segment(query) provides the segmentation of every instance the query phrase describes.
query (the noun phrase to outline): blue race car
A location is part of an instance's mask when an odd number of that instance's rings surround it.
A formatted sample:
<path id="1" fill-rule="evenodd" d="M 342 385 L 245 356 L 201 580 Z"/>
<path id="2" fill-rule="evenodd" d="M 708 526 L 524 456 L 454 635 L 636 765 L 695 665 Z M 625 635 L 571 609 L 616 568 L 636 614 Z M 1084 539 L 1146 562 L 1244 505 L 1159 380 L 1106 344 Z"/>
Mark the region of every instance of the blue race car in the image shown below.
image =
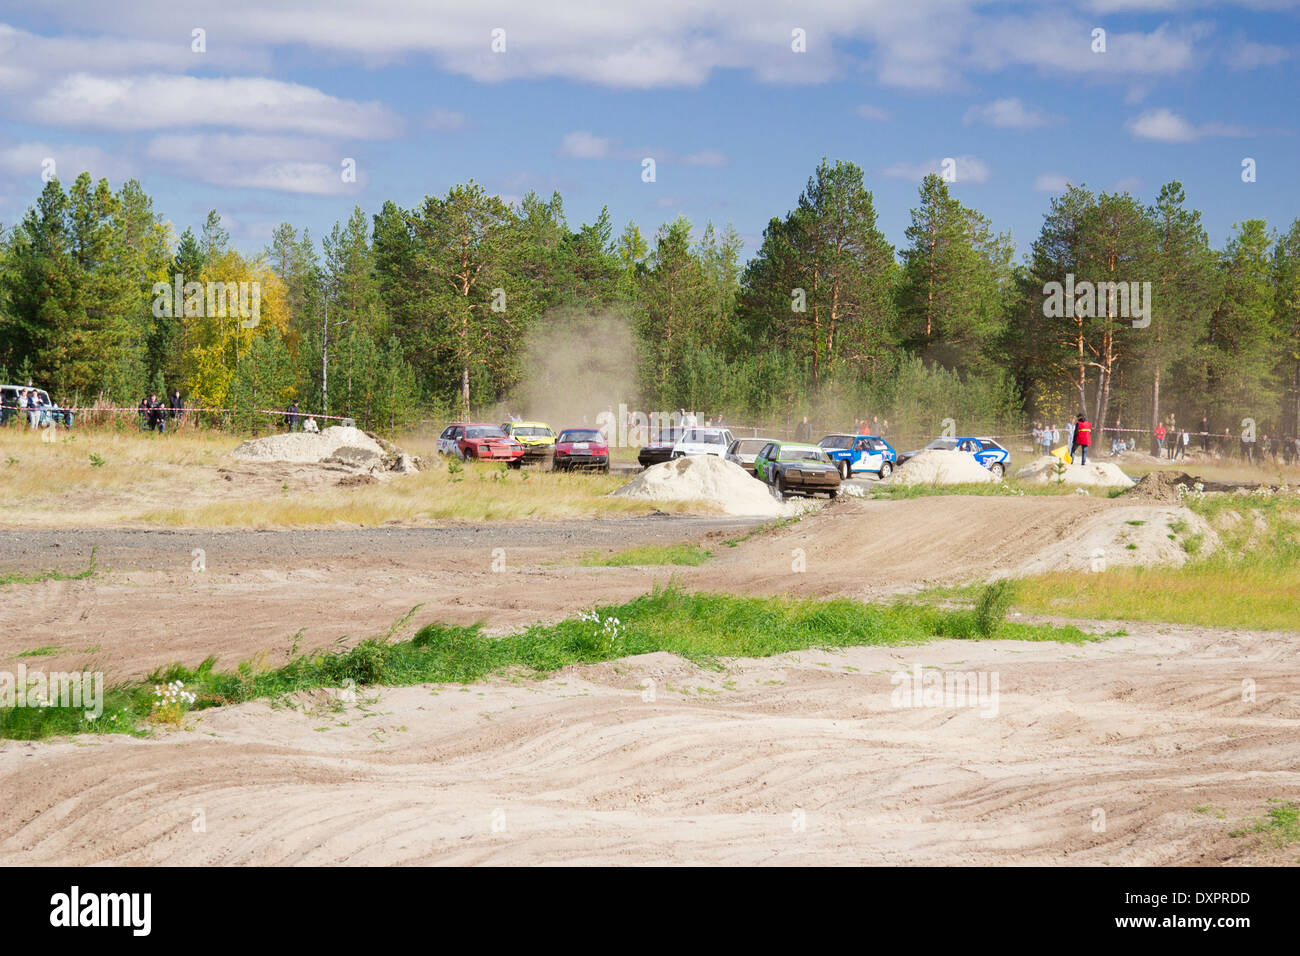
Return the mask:
<path id="1" fill-rule="evenodd" d="M 841 477 L 846 480 L 856 474 L 873 473 L 883 479 L 890 476 L 899 456 L 889 443 L 879 436 L 840 434 L 832 434 L 823 438 L 819 444 L 840 471 Z"/>
<path id="2" fill-rule="evenodd" d="M 925 450 L 954 450 L 971 454 L 981 466 L 991 471 L 1000 478 L 1004 476 L 1009 463 L 1010 452 L 993 439 L 985 437 L 941 437 L 930 442 L 923 449 L 906 453 L 901 456 L 901 461 L 905 461 Z"/>

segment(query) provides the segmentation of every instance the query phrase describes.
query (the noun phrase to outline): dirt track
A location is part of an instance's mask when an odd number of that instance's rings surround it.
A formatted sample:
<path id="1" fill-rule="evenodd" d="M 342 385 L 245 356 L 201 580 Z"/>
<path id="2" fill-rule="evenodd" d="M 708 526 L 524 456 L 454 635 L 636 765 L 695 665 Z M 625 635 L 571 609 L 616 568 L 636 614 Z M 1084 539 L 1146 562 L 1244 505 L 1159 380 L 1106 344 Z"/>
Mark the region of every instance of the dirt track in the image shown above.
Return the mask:
<path id="1" fill-rule="evenodd" d="M 1086 646 L 945 642 L 909 649 L 862 648 L 735 663 L 722 675 L 661 655 L 566 672 L 547 681 L 383 690 L 335 713 L 327 691 L 301 697 L 293 709 L 255 703 L 194 716 L 192 730 L 140 741 L 111 736 L 48 744 L 0 742 L 0 798 L 7 806 L 0 861 L 12 863 L 418 863 L 422 862 L 1139 863 L 1293 862 L 1296 854 L 1227 835 L 1300 785 L 1300 634 L 1241 634 L 1128 623 L 1130 635 Z M 1165 536 L 1167 521 L 1186 508 L 1094 498 L 948 498 L 844 503 L 731 548 L 723 544 L 753 522 L 680 518 L 456 528 L 244 533 L 30 532 L 0 534 L 0 569 L 60 566 L 76 571 L 96 544 L 105 570 L 91 580 L 8 586 L 0 613 L 0 649 L 6 657 L 45 643 L 64 651 L 38 661 L 49 670 L 97 666 L 117 677 L 137 676 L 158 664 L 219 654 L 225 667 L 264 651 L 273 664 L 303 627 L 298 649 L 376 634 L 416 603 L 427 602 L 415 620 L 483 621 L 497 630 L 633 597 L 672 575 L 690 589 L 867 597 L 1048 567 L 1084 567 L 1099 546 L 1111 562 L 1180 560 L 1182 551 Z M 999 674 L 998 715 L 960 708 L 893 708 L 889 675 L 916 665 Z M 585 552 L 700 538 L 717 556 L 699 568 L 587 568 L 573 563 Z M 194 547 L 206 549 L 206 571 L 189 570 Z M 494 548 L 505 548 L 505 571 L 490 570 Z M 1256 701 L 1242 700 L 1247 677 L 1258 685 Z"/>
<path id="2" fill-rule="evenodd" d="M 18 653 L 53 644 L 63 652 L 40 659 L 50 669 L 98 669 L 111 679 L 133 678 L 168 662 L 194 664 L 214 654 L 226 668 L 261 653 L 275 660 L 297 644 L 300 651 L 380 634 L 418 603 L 424 605 L 413 621 L 482 622 L 497 631 L 560 618 L 595 605 L 628 600 L 673 577 L 689 588 L 748 593 L 871 598 L 938 585 L 1057 567 L 1086 568 L 1096 547 L 1104 547 L 1111 563 L 1182 560 L 1182 551 L 1164 535 L 1167 514 L 1192 519 L 1186 509 L 1091 498 L 942 498 L 844 503 L 732 548 L 723 543 L 757 524 L 747 519 L 673 517 L 435 528 L 248 532 L 60 531 L 0 531 L 0 571 L 58 566 L 69 572 L 86 567 L 93 546 L 103 571 L 92 579 L 7 586 L 0 612 L 0 666 L 12 666 Z M 584 553 L 702 539 L 717 556 L 701 567 L 582 568 L 575 563 Z M 203 549 L 204 572 L 192 571 L 195 548 Z M 1125 524 L 1126 520 L 1145 520 L 1140 529 Z M 1120 539 L 1141 545 L 1129 551 Z"/>
<path id="3" fill-rule="evenodd" d="M 917 648 L 808 652 L 734 664 L 726 674 L 698 670 L 665 654 L 569 671 L 545 682 L 385 690 L 333 714 L 322 694 L 300 698 L 298 710 L 255 703 L 200 715 L 193 730 L 149 741 L 105 737 L 92 742 L 0 745 L 0 797 L 6 808 L 0 863 L 156 864 L 691 863 L 1163 864 L 1297 862 L 1296 850 L 1269 849 L 1258 837 L 1228 836 L 1300 787 L 1295 727 L 1300 715 L 1300 638 L 1139 627 L 1131 636 L 1083 646 L 942 642 Z M 999 673 L 998 710 L 892 707 L 890 674 L 918 665 Z M 1242 702 L 1242 679 L 1258 683 L 1257 701 Z"/>

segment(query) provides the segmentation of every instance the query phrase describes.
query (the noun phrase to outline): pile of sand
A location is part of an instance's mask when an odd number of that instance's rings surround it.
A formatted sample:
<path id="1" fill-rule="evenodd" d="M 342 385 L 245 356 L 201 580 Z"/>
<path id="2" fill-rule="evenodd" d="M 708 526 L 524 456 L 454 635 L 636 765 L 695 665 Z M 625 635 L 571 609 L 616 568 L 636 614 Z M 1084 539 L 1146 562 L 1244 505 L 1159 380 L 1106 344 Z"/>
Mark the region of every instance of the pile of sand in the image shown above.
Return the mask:
<path id="1" fill-rule="evenodd" d="M 1135 482 L 1111 462 L 1094 462 L 1086 465 L 1076 464 L 1066 465 L 1064 475 L 1057 475 L 1056 469 L 1061 463 L 1059 459 L 1048 454 L 1039 457 L 1019 470 L 1015 475 L 1017 479 L 1045 484 L 1063 480 L 1063 484 L 1130 488 Z"/>
<path id="2" fill-rule="evenodd" d="M 982 466 L 968 453 L 952 450 L 924 450 L 909 459 L 895 471 L 889 480 L 893 483 L 906 484 L 930 484 L 947 485 L 997 482 L 1001 479 Z"/>
<path id="3" fill-rule="evenodd" d="M 330 426 L 315 434 L 303 432 L 280 434 L 243 442 L 231 455 L 241 460 L 304 463 L 320 463 L 330 458 L 344 458 L 350 463 L 359 465 L 384 456 L 384 448 L 362 431 L 354 427 Z"/>
<path id="4" fill-rule="evenodd" d="M 620 496 L 651 501 L 674 501 L 697 502 L 714 506 L 729 515 L 774 517 L 789 515 L 807 507 L 806 503 L 785 503 L 774 497 L 765 484 L 757 480 L 738 465 L 713 455 L 696 455 L 683 457 L 649 467 L 613 493 Z"/>
<path id="5" fill-rule="evenodd" d="M 1176 502 L 1182 500 L 1184 495 L 1193 496 L 1199 491 L 1206 494 L 1221 493 L 1252 493 L 1261 494 L 1288 493 L 1287 485 L 1272 485 L 1256 482 L 1215 482 L 1179 471 L 1156 471 L 1146 475 L 1131 488 L 1126 497 L 1153 501 Z M 1180 493 L 1178 485 L 1184 486 L 1184 491 Z"/>

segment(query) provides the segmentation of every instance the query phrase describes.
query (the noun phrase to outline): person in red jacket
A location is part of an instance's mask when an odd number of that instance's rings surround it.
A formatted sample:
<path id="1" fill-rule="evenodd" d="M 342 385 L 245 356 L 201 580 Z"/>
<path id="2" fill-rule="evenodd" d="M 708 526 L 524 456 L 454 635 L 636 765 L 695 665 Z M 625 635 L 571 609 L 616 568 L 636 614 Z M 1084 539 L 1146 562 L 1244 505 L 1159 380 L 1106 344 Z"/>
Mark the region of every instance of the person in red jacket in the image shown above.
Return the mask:
<path id="1" fill-rule="evenodd" d="M 1159 457 L 1163 456 L 1166 433 L 1164 422 L 1159 421 L 1154 431 L 1154 436 L 1156 440 L 1156 449 L 1155 456 Z"/>
<path id="2" fill-rule="evenodd" d="M 1076 424 L 1074 432 L 1074 440 L 1071 450 L 1072 459 L 1078 454 L 1080 464 L 1086 465 L 1087 450 L 1091 443 L 1091 424 L 1084 415 L 1079 415 Z"/>

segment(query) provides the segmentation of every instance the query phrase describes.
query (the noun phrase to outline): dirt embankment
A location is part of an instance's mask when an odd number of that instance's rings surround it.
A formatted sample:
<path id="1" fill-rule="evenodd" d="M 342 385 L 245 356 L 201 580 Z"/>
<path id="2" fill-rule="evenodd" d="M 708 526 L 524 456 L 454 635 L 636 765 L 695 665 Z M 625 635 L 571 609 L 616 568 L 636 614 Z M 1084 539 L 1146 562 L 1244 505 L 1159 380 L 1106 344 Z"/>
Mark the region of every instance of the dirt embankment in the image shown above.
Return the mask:
<path id="1" fill-rule="evenodd" d="M 1230 837 L 1300 788 L 1295 727 L 1300 715 L 1300 637 L 1137 625 L 1129 636 L 1088 645 L 945 641 L 914 648 L 858 648 L 733 662 L 725 672 L 702 671 L 665 654 L 570 670 L 542 683 L 495 682 L 468 687 L 384 689 L 335 710 L 326 694 L 299 697 L 294 708 L 254 703 L 203 714 L 192 730 L 145 741 L 113 737 L 85 744 L 0 742 L 0 797 L 6 809 L 0 861 L 9 864 L 243 865 L 256 864 L 596 863 L 1209 865 L 1299 862 L 1294 848 L 1270 848 L 1260 836 Z M 896 706 L 896 676 L 918 668 L 997 676 L 997 697 L 980 705 Z M 1241 685 L 1249 677 L 1259 690 L 1247 701 Z"/>
<path id="2" fill-rule="evenodd" d="M 7 586 L 0 609 L 0 664 L 34 648 L 55 644 L 61 650 L 40 660 L 50 669 L 104 669 L 112 678 L 132 678 L 173 661 L 194 664 L 214 653 L 225 668 L 264 652 L 273 661 L 282 659 L 296 643 L 300 652 L 372 636 L 419 603 L 417 622 L 484 623 L 492 629 L 510 629 L 540 620 L 556 620 L 594 606 L 626 601 L 674 578 L 684 587 L 740 593 L 874 599 L 921 588 L 1059 568 L 1088 570 L 1100 548 L 1108 564 L 1179 562 L 1186 557 L 1178 543 L 1168 539 L 1170 519 L 1181 516 L 1192 531 L 1201 530 L 1196 516 L 1182 506 L 1093 498 L 951 496 L 888 501 L 844 501 L 732 547 L 725 543 L 758 526 L 755 519 L 678 517 L 402 528 L 251 532 L 0 531 L 0 572 L 55 567 L 74 572 L 84 569 L 95 546 L 100 570 L 90 579 Z M 576 559 L 590 552 L 612 553 L 637 545 L 702 540 L 716 556 L 700 567 L 580 567 Z"/>

